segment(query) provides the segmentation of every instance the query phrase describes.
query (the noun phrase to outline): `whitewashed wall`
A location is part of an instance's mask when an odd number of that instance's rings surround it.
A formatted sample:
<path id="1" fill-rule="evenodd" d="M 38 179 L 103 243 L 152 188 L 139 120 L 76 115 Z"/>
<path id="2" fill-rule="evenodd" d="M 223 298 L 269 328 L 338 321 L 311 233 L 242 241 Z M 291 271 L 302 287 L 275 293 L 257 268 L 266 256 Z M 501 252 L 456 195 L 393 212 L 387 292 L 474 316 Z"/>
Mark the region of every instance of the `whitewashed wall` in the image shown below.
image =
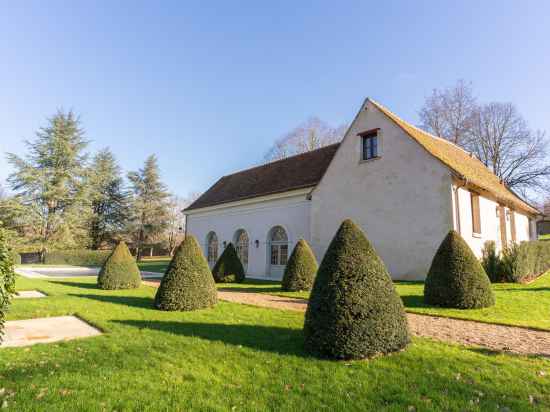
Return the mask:
<path id="1" fill-rule="evenodd" d="M 285 228 L 289 241 L 289 256 L 299 238 L 309 241 L 310 225 L 310 201 L 306 200 L 306 195 L 301 190 L 301 194 L 281 199 L 270 197 L 265 200 L 255 199 L 253 203 L 235 205 L 229 204 L 222 208 L 204 212 L 191 212 L 187 218 L 187 233 L 194 235 L 200 243 L 206 256 L 207 247 L 206 238 L 210 231 L 217 232 L 219 247 L 219 256 L 223 250 L 223 242 L 232 242 L 236 231 L 240 229 L 245 229 L 249 237 L 249 261 L 246 275 L 253 277 L 269 277 L 268 234 L 273 227 L 278 225 Z M 259 240 L 259 248 L 255 246 L 255 240 Z"/>
<path id="2" fill-rule="evenodd" d="M 471 194 L 469 190 L 459 187 L 458 192 L 460 223 L 460 233 L 478 257 L 481 257 L 484 244 L 487 241 L 495 241 L 497 246 L 497 250 L 502 250 L 500 231 L 500 222 L 496 212 L 498 206 L 498 202 L 480 195 L 480 212 L 481 234 L 473 234 L 473 230 L 471 203 Z M 520 242 L 530 240 L 529 233 L 529 217 L 520 212 L 515 211 L 516 237 L 516 242 Z M 506 218 L 506 239 L 511 243 L 512 237 L 510 215 L 512 212 L 509 208 L 505 208 Z M 455 230 L 459 230 L 456 222 L 456 200 L 453 195 L 453 215 L 455 223 Z"/>
<path id="3" fill-rule="evenodd" d="M 451 176 L 449 170 L 430 155 L 373 105 L 369 102 L 367 107 L 362 107 L 321 182 L 312 193 L 312 245 L 319 259 L 323 256 L 328 245 L 341 222 L 349 217 L 360 225 L 386 264 L 394 279 L 424 279 L 437 248 L 452 226 Z M 381 158 L 361 163 L 361 140 L 357 133 L 380 127 Z"/>

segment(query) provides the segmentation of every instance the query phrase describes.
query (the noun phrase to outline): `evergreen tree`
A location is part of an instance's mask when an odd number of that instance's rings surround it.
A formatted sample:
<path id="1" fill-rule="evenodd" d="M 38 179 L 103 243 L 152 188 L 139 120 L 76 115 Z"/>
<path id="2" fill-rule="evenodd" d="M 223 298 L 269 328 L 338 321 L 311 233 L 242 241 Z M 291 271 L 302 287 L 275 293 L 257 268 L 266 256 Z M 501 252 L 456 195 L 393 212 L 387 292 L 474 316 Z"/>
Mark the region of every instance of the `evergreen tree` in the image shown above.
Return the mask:
<path id="1" fill-rule="evenodd" d="M 188 235 L 177 248 L 158 289 L 155 299 L 155 305 L 158 309 L 170 311 L 187 311 L 211 307 L 217 303 L 217 291 L 214 280 L 200 246 L 194 236 Z"/>
<path id="2" fill-rule="evenodd" d="M 44 250 L 48 247 L 77 247 L 87 241 L 86 231 L 87 209 L 85 188 L 84 184 L 86 156 L 84 152 L 87 145 L 79 118 L 71 111 L 67 112 L 59 111 L 48 121 L 48 125 L 37 132 L 35 140 L 26 142 L 29 153 L 25 158 L 9 153 L 6 158 L 15 170 L 8 178 L 12 190 L 16 192 L 15 198 L 26 211 L 20 215 L 25 219 L 26 226 L 32 229 L 33 241 Z"/>
<path id="3" fill-rule="evenodd" d="M 296 245 L 287 263 L 282 281 L 282 289 L 286 291 L 310 291 L 317 272 L 318 266 L 316 258 L 308 243 L 304 239 L 300 239 Z"/>
<path id="4" fill-rule="evenodd" d="M 319 268 L 310 297 L 306 313 L 304 326 L 305 346 L 307 351 L 318 356 L 339 359 L 358 359 L 401 350 L 410 342 L 409 332 L 403 304 L 395 289 L 386 267 L 360 228 L 349 219 L 342 223 L 330 244 Z"/>
<path id="5" fill-rule="evenodd" d="M 92 249 L 98 249 L 103 243 L 112 243 L 117 235 L 125 226 L 129 217 L 129 195 L 124 186 L 120 168 L 118 165 L 114 156 L 109 149 L 103 149 L 95 155 L 89 170 L 88 187 L 90 195 L 92 214 L 89 226 L 91 245 Z"/>
<path id="6" fill-rule="evenodd" d="M 435 255 L 426 279 L 424 289 L 424 300 L 426 304 L 446 307 L 464 309 L 468 309 L 488 307 L 496 304 L 490 281 L 480 262 L 463 238 L 456 231 L 451 230 L 442 242 Z"/>
<path id="7" fill-rule="evenodd" d="M 108 290 L 125 289 L 129 289 L 138 288 L 141 283 L 141 275 L 139 269 L 126 244 L 121 240 L 104 263 L 98 275 L 98 287 Z"/>
<path id="8" fill-rule="evenodd" d="M 169 225 L 170 217 L 170 195 L 165 185 L 161 182 L 159 169 L 156 156 L 151 154 L 146 160 L 144 167 L 136 172 L 131 172 L 127 175 L 132 187 L 133 195 L 132 203 L 131 207 L 133 216 L 132 221 L 132 231 L 134 236 L 137 252 L 138 261 L 141 257 L 142 251 L 142 246 L 147 243 L 151 243 L 162 234 Z"/>
<path id="9" fill-rule="evenodd" d="M 243 266 L 232 243 L 229 243 L 222 253 L 213 267 L 212 272 L 215 282 L 220 283 L 234 283 L 232 282 L 242 283 L 245 278 L 245 271 Z"/>

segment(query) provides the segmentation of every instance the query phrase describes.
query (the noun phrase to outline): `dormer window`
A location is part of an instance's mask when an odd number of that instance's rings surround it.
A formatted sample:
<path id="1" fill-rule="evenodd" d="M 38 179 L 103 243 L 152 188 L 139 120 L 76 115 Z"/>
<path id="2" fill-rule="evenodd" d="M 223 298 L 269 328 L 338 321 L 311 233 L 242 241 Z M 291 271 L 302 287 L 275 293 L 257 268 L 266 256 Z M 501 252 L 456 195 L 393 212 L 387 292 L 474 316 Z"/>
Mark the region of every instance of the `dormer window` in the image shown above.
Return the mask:
<path id="1" fill-rule="evenodd" d="M 376 129 L 365 132 L 358 134 L 361 138 L 362 152 L 362 161 L 378 158 L 379 156 L 379 137 L 378 135 L 379 129 Z"/>

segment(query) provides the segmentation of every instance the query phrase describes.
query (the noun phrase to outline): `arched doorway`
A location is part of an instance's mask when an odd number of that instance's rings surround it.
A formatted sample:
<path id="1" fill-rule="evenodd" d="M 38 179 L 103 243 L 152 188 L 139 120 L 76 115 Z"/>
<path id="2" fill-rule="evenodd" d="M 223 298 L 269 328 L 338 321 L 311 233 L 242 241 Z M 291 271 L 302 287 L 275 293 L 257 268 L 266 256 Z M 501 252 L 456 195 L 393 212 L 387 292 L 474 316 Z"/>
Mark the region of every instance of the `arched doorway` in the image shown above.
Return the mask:
<path id="1" fill-rule="evenodd" d="M 275 226 L 270 231 L 268 235 L 268 243 L 269 269 L 268 273 L 271 278 L 280 279 L 282 278 L 288 259 L 288 251 L 289 249 L 288 236 L 285 230 L 282 226 Z"/>
<path id="2" fill-rule="evenodd" d="M 210 267 L 213 267 L 216 262 L 218 258 L 218 240 L 217 236 L 215 232 L 212 231 L 208 233 L 206 241 L 207 257 L 208 262 Z"/>
<path id="3" fill-rule="evenodd" d="M 247 232 L 243 229 L 239 229 L 235 234 L 234 239 L 234 243 L 237 254 L 240 259 L 243 266 L 245 270 L 245 274 L 247 272 L 248 260 L 249 242 L 249 238 Z"/>

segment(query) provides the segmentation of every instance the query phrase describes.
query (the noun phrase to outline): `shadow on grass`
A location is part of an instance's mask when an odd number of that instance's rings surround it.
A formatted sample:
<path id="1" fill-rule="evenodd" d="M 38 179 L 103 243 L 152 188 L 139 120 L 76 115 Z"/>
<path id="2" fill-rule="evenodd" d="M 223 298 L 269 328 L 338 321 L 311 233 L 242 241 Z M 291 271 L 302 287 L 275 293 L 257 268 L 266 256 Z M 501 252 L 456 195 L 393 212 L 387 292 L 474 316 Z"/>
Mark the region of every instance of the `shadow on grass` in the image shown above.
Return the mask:
<path id="1" fill-rule="evenodd" d="M 272 352 L 284 355 L 308 356 L 303 349 L 303 335 L 302 330 L 258 325 L 206 323 L 163 321 L 121 320 L 113 320 L 117 323 L 141 329 L 148 329 L 183 336 L 194 337 L 237 346 L 242 346 L 257 350 Z"/>
<path id="2" fill-rule="evenodd" d="M 75 288 L 100 290 L 97 285 L 96 283 L 73 282 L 69 281 L 60 281 L 48 280 L 48 282 L 53 284 L 56 285 L 61 285 Z"/>
<path id="3" fill-rule="evenodd" d="M 431 307 L 424 303 L 424 297 L 421 295 L 401 295 L 402 300 L 406 308 L 424 308 Z"/>
<path id="4" fill-rule="evenodd" d="M 131 296 L 121 296 L 105 295 L 83 294 L 72 294 L 68 296 L 90 299 L 105 303 L 110 303 L 139 308 L 144 308 L 148 309 L 155 310 L 154 305 L 154 301 L 151 297 Z"/>

